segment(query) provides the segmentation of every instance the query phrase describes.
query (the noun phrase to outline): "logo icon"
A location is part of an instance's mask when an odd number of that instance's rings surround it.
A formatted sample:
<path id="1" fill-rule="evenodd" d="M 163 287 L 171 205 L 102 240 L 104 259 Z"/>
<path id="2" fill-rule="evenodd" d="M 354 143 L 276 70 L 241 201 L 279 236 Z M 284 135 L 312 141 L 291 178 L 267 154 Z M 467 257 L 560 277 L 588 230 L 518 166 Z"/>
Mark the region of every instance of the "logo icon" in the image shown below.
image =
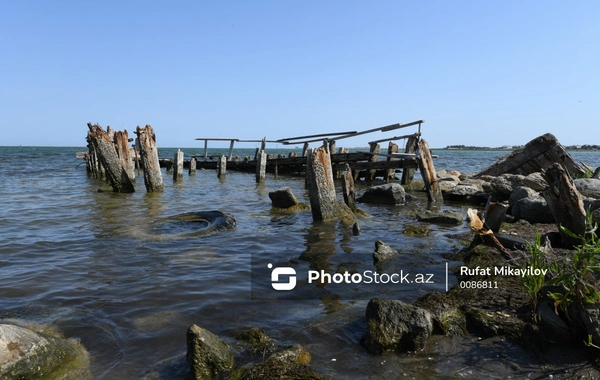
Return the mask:
<path id="1" fill-rule="evenodd" d="M 294 268 L 290 267 L 278 267 L 273 269 L 271 273 L 271 284 L 274 289 L 280 291 L 286 291 L 294 289 L 296 285 L 296 272 Z M 280 276 L 289 276 L 287 282 L 280 282 Z M 273 266 L 270 262 L 267 266 L 270 270 Z"/>

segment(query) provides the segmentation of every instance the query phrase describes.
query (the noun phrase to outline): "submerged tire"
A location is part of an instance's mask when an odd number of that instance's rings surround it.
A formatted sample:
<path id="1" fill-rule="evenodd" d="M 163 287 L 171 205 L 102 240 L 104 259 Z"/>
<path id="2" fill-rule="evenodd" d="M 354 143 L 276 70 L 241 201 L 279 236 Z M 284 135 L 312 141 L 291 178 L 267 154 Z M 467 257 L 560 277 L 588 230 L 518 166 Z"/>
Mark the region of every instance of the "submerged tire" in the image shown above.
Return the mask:
<path id="1" fill-rule="evenodd" d="M 176 215 L 156 222 L 151 226 L 150 231 L 153 235 L 157 235 L 164 239 L 175 239 L 192 238 L 209 235 L 220 231 L 233 230 L 236 225 L 236 219 L 230 214 L 217 211 L 201 211 L 199 212 L 192 212 Z"/>

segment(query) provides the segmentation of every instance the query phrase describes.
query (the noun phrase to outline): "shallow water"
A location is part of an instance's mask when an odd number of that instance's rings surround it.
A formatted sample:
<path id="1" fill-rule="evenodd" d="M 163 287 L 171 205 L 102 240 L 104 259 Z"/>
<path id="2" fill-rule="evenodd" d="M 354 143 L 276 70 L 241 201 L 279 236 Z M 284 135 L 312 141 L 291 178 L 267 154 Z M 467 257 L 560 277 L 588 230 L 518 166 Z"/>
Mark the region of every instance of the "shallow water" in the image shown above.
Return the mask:
<path id="1" fill-rule="evenodd" d="M 15 318 L 37 324 L 52 324 L 67 337 L 78 338 L 90 352 L 94 378 L 138 378 L 158 362 L 185 353 L 185 331 L 193 322 L 222 336 L 235 347 L 232 330 L 245 327 L 261 327 L 282 346 L 299 342 L 312 354 L 314 369 L 337 378 L 356 379 L 364 378 L 385 379 L 406 376 L 449 378 L 460 372 L 462 377 L 476 378 L 496 371 L 467 362 L 473 351 L 481 353 L 480 342 L 460 341 L 455 349 L 441 344 L 419 354 L 371 356 L 358 343 L 365 329 L 364 310 L 369 299 L 376 296 L 412 302 L 430 290 L 445 291 L 445 260 L 441 254 L 459 251 L 460 244 L 446 235 L 465 231 L 465 226 L 449 227 L 431 226 L 428 236 L 418 237 L 403 234 L 408 226 L 417 224 L 412 212 L 429 206 L 421 193 L 404 207 L 359 205 L 370 217 L 360 217 L 361 235 L 353 236 L 350 223 L 313 223 L 310 212 L 287 214 L 272 212 L 268 191 L 288 185 L 301 201 L 308 203 L 303 178 L 267 175 L 265 184 L 256 184 L 253 174 L 230 172 L 220 180 L 213 171 L 198 171 L 196 177 L 185 174 L 182 182 L 175 183 L 164 171 L 165 193 L 147 194 L 138 174 L 136 194 L 112 194 L 103 182 L 88 178 L 83 163 L 74 156 L 85 148 L 0 147 L 0 231 L 0 318 Z M 434 273 L 434 283 L 372 288 L 356 286 L 318 286 L 301 281 L 297 288 L 301 299 L 287 300 L 267 292 L 261 283 L 251 282 L 253 263 L 293 266 L 298 270 L 379 270 L 390 273 L 400 271 Z M 183 212 L 219 210 L 236 216 L 237 228 L 207 236 L 175 237 L 181 225 L 163 233 L 152 224 Z M 507 152 L 441 151 L 435 168 L 476 172 Z M 399 258 L 383 267 L 373 267 L 371 254 L 378 239 L 401 251 Z M 574 155 L 595 167 L 600 165 L 600 155 L 583 153 Z M 527 358 L 518 368 L 540 372 Z M 509 372 L 517 370 L 499 360 L 495 363 Z M 172 150 L 161 149 L 161 156 L 172 157 Z M 202 155 L 199 149 L 184 152 Z M 465 212 L 464 208 L 444 206 L 452 209 Z M 365 189 L 358 183 L 357 195 Z M 476 374 L 467 373 L 477 367 Z M 456 281 L 450 276 L 449 285 Z"/>

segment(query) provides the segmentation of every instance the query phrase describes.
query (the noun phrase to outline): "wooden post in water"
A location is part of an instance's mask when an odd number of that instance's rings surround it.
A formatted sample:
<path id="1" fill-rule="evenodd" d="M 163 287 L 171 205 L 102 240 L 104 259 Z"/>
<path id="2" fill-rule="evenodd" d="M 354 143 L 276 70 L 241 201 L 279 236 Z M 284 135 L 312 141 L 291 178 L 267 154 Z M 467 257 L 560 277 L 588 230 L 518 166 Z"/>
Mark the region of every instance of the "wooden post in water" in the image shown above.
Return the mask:
<path id="1" fill-rule="evenodd" d="M 416 151 L 416 156 L 424 183 L 429 201 L 435 202 L 440 197 L 441 193 L 437 180 L 437 176 L 432 157 L 426 141 L 421 139 L 418 143 L 418 147 Z"/>
<path id="2" fill-rule="evenodd" d="M 338 179 L 342 178 L 343 176 L 344 171 L 336 170 L 335 173 L 335 178 Z M 338 151 L 339 154 L 347 154 L 349 151 L 349 149 L 347 148 L 340 147 Z M 330 152 L 334 152 L 334 150 L 330 149 Z"/>
<path id="3" fill-rule="evenodd" d="M 328 220 L 333 219 L 338 217 L 337 209 L 335 188 L 332 170 L 331 159 L 327 142 L 321 147 L 310 151 L 307 157 L 306 172 L 312 216 L 314 221 Z"/>
<path id="4" fill-rule="evenodd" d="M 91 132 L 91 128 L 88 132 L 86 140 L 88 144 L 88 154 L 86 158 L 86 166 L 89 174 L 94 178 L 105 180 L 105 171 L 103 166 L 98 157 L 96 149 L 92 141 Z M 88 123 L 88 127 L 92 124 Z"/>
<path id="5" fill-rule="evenodd" d="M 256 165 L 257 165 L 256 170 L 256 182 L 259 183 L 264 182 L 266 177 L 266 168 L 267 156 L 263 149 L 261 149 L 258 154 Z"/>
<path id="6" fill-rule="evenodd" d="M 405 166 L 402 171 L 402 175 L 401 182 L 402 185 L 407 185 L 413 182 L 415 169 L 411 168 L 408 168 Z M 407 139 L 405 150 L 405 153 L 414 154 L 416 150 L 418 141 L 418 136 L 415 134 Z"/>
<path id="7" fill-rule="evenodd" d="M 225 176 L 226 172 L 227 158 L 225 155 L 221 155 L 217 164 L 217 176 L 220 178 Z"/>
<path id="8" fill-rule="evenodd" d="M 302 157 L 307 157 L 309 148 L 309 143 L 307 142 L 308 143 L 304 143 L 304 144 L 302 152 Z"/>
<path id="9" fill-rule="evenodd" d="M 354 186 L 354 181 L 352 172 L 350 166 L 346 162 L 345 168 L 342 172 L 342 177 L 343 179 L 342 186 L 344 201 L 349 207 L 352 211 L 356 210 L 356 206 Z"/>
<path id="10" fill-rule="evenodd" d="M 138 147 L 137 145 L 140 156 L 141 165 L 144 172 L 144 180 L 147 192 L 160 192 L 164 191 L 164 187 L 161 173 L 156 144 L 156 137 L 153 129 L 150 125 L 146 125 L 143 129 L 137 126 L 136 131 Z"/>
<path id="11" fill-rule="evenodd" d="M 379 154 L 380 152 L 380 145 L 377 143 L 370 143 L 370 152 Z M 368 172 L 368 180 L 371 181 L 375 178 L 377 170 L 375 169 L 370 169 Z M 375 162 L 379 161 L 379 156 L 375 154 L 371 156 L 370 155 L 369 161 L 371 162 Z"/>
<path id="12" fill-rule="evenodd" d="M 189 171 L 189 175 L 191 176 L 196 175 L 196 169 L 197 161 L 196 157 L 191 157 L 190 162 Z"/>
<path id="13" fill-rule="evenodd" d="M 90 135 L 89 135 L 97 153 L 100 161 L 103 165 L 106 171 L 106 176 L 114 192 L 125 193 L 131 193 L 135 191 L 134 187 L 125 169 L 122 165 L 120 160 L 114 143 L 112 139 L 110 139 L 108 133 L 103 130 L 98 124 L 92 125 L 88 122 L 88 127 L 90 131 Z"/>
<path id="14" fill-rule="evenodd" d="M 173 179 L 174 181 L 178 181 L 182 180 L 183 176 L 183 168 L 184 152 L 180 151 L 180 149 L 178 149 L 176 153 L 175 151 L 173 162 Z"/>
<path id="15" fill-rule="evenodd" d="M 400 152 L 399 151 L 399 149 L 398 145 L 391 141 L 389 143 L 388 149 L 388 153 L 389 155 Z M 386 182 L 390 182 L 395 180 L 397 178 L 395 177 L 396 169 L 391 168 L 393 169 L 388 169 L 386 178 Z M 394 161 L 398 160 L 398 157 L 393 157 L 389 156 L 386 161 Z"/>
<path id="16" fill-rule="evenodd" d="M 549 186 L 541 192 L 550 209 L 559 228 L 564 243 L 571 245 L 580 245 L 584 243 L 586 215 L 581 195 L 575 187 L 571 178 L 567 171 L 559 163 L 555 163 L 544 171 L 543 175 Z M 561 226 L 567 229 L 572 233 L 582 238 L 575 238 L 563 232 Z"/>
<path id="17" fill-rule="evenodd" d="M 116 149 L 118 155 L 122 166 L 132 182 L 135 182 L 135 172 L 134 163 L 132 157 L 130 157 L 129 140 L 128 132 L 125 128 L 123 132 L 120 131 L 114 132 L 114 142 Z"/>

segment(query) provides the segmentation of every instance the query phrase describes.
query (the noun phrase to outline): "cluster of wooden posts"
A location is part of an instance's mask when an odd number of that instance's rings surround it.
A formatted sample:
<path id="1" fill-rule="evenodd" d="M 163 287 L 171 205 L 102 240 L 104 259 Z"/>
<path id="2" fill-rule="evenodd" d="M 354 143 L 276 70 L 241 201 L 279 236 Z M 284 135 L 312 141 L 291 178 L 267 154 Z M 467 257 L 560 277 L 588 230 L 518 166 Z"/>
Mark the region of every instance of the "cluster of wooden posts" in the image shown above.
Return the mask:
<path id="1" fill-rule="evenodd" d="M 313 207 L 319 215 L 314 219 L 328 219 L 331 207 L 327 205 L 335 200 L 334 178 L 343 178 L 344 197 L 350 208 L 354 208 L 354 181 L 358 179 L 360 172 L 365 173 L 365 180 L 372 180 L 378 172 L 383 172 L 386 180 L 395 180 L 396 169 L 402 168 L 401 184 L 408 184 L 413 180 L 415 168 L 419 168 L 429 197 L 432 201 L 440 197 L 432 157 L 426 142 L 420 138 L 420 127 L 423 120 L 407 124 L 397 124 L 360 132 L 343 132 L 335 134 L 323 134 L 276 140 L 284 145 L 304 143 L 303 154 L 299 157 L 294 151 L 288 156 L 267 155 L 265 151 L 266 139 L 256 141 L 261 143 L 254 158 L 247 157 L 243 160 L 236 160 L 232 158 L 233 144 L 238 139 L 200 139 L 205 141 L 204 160 L 198 161 L 196 156 L 192 156 L 188 163 L 189 175 L 195 175 L 197 169 L 215 168 L 219 177 L 225 176 L 227 168 L 256 171 L 256 183 L 265 181 L 267 170 L 302 172 L 306 177 L 306 186 L 315 200 Z M 88 151 L 85 155 L 88 173 L 94 177 L 107 180 L 115 192 L 135 192 L 135 167 L 143 170 L 147 192 L 163 191 L 164 187 L 161 172 L 161 165 L 173 171 L 174 181 L 182 180 L 184 167 L 184 153 L 178 149 L 172 161 L 159 160 L 154 130 L 149 124 L 144 128 L 136 127 L 135 149 L 130 147 L 132 140 L 126 130 L 114 132 L 109 126 L 105 132 L 98 124 L 88 123 Z M 375 131 L 386 131 L 405 127 L 418 124 L 419 129 L 417 133 L 369 142 L 370 152 L 349 153 L 347 148 L 340 148 L 336 154 L 336 140 Z M 221 155 L 215 162 L 207 159 L 207 144 L 208 140 L 231 140 L 229 156 Z M 407 139 L 404 153 L 399 153 L 399 146 L 392 140 Z M 381 153 L 379 143 L 389 141 L 387 154 Z M 322 148 L 310 149 L 309 142 L 323 141 Z M 380 160 L 382 156 L 386 157 L 385 161 Z"/>

